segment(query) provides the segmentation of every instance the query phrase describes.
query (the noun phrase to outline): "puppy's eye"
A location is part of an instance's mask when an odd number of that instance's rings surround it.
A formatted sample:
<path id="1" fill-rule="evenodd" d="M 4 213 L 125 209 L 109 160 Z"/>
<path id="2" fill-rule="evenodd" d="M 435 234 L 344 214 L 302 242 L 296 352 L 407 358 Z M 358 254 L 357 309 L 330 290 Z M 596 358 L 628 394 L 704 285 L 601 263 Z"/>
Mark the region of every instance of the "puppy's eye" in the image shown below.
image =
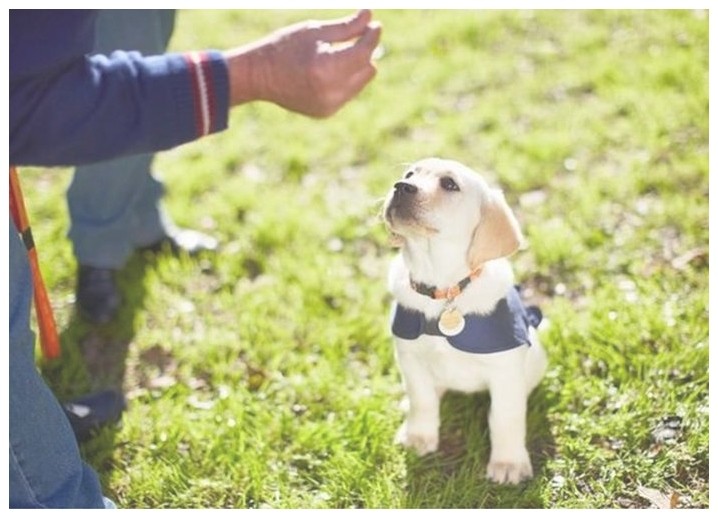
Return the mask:
<path id="1" fill-rule="evenodd" d="M 414 173 L 413 171 L 409 171 L 405 174 L 404 179 L 407 179 L 411 177 L 411 175 L 412 177 Z"/>
<path id="2" fill-rule="evenodd" d="M 440 181 L 440 184 L 443 189 L 447 191 L 460 191 L 459 187 L 451 177 L 445 176 L 447 177 L 442 177 Z"/>

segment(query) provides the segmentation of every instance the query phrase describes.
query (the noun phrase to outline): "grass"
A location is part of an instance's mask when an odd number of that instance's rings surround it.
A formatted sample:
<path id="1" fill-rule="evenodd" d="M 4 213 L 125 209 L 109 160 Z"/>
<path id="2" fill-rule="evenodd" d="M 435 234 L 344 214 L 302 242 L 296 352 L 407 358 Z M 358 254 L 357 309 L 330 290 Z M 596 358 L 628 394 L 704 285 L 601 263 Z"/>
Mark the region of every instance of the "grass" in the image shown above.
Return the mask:
<path id="1" fill-rule="evenodd" d="M 273 507 L 282 508 L 620 508 L 657 506 L 645 488 L 654 489 L 680 507 L 708 508 L 708 13 L 703 11 L 381 11 L 384 52 L 376 80 L 360 97 L 328 121 L 313 121 L 262 103 L 234 110 L 229 131 L 158 155 L 156 167 L 168 185 L 167 207 L 179 224 L 201 227 L 222 239 L 222 253 L 197 259 L 135 256 L 119 277 L 126 303 L 116 322 L 101 328 L 88 327 L 73 311 L 74 269 L 64 195 L 70 172 L 29 169 L 23 176 L 43 267 L 62 332 L 63 357 L 55 363 L 39 362 L 51 387 L 61 399 L 104 386 L 122 386 L 130 403 L 121 428 L 106 429 L 82 448 L 86 459 L 99 470 L 106 491 L 122 508 Z M 519 279 L 552 323 L 542 337 L 552 365 L 530 402 L 528 438 L 536 478 L 518 487 L 501 487 L 486 481 L 488 395 L 448 395 L 442 405 L 441 450 L 422 459 L 391 444 L 402 417 L 398 408 L 402 392 L 387 325 L 389 301 L 383 280 L 392 251 L 377 215 L 380 200 L 408 162 L 431 155 L 455 158 L 478 170 L 506 191 L 532 246 L 513 259 Z M 176 50 L 237 45 L 295 20 L 332 17 L 346 12 L 182 11 L 172 44 Z"/>

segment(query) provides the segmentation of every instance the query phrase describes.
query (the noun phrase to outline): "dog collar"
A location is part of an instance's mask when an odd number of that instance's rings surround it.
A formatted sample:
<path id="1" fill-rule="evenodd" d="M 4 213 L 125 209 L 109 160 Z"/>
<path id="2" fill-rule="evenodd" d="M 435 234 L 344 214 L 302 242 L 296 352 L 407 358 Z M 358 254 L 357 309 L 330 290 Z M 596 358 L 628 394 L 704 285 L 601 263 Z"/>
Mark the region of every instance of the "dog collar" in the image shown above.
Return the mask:
<path id="1" fill-rule="evenodd" d="M 441 300 L 445 299 L 451 301 L 457 297 L 471 282 L 479 277 L 483 270 L 483 265 L 480 265 L 469 273 L 469 275 L 461 280 L 456 284 L 447 288 L 442 289 L 422 283 L 418 283 L 410 279 L 410 286 L 419 294 L 430 297 L 435 300 Z"/>

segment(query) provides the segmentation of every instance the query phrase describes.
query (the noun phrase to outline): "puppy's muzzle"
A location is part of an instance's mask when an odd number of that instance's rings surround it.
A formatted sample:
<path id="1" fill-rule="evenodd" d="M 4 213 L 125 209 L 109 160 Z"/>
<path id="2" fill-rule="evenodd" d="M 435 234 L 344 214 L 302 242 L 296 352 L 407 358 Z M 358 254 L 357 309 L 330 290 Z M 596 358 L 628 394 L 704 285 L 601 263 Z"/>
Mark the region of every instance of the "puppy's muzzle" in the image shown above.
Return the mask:
<path id="1" fill-rule="evenodd" d="M 413 196 L 418 192 L 418 188 L 414 185 L 407 182 L 400 181 L 394 184 L 394 197 L 401 196 L 399 197 L 409 196 Z"/>
<path id="2" fill-rule="evenodd" d="M 416 186 L 407 182 L 401 181 L 394 184 L 394 189 L 390 196 L 386 207 L 385 216 L 391 223 L 395 218 L 404 219 L 412 219 L 418 191 Z"/>

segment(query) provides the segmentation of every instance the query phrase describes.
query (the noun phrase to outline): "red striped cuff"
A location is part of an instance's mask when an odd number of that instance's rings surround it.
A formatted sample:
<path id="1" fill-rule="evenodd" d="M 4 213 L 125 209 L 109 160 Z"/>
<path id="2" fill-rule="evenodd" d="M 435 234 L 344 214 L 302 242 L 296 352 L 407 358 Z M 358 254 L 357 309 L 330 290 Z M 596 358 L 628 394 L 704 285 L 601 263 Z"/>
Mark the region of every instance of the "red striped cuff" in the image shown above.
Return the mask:
<path id="1" fill-rule="evenodd" d="M 215 99 L 216 95 L 212 70 L 209 56 L 207 52 L 189 52 L 184 55 L 190 74 L 194 103 L 194 107 L 197 135 L 199 137 L 211 133 L 217 124 Z"/>

